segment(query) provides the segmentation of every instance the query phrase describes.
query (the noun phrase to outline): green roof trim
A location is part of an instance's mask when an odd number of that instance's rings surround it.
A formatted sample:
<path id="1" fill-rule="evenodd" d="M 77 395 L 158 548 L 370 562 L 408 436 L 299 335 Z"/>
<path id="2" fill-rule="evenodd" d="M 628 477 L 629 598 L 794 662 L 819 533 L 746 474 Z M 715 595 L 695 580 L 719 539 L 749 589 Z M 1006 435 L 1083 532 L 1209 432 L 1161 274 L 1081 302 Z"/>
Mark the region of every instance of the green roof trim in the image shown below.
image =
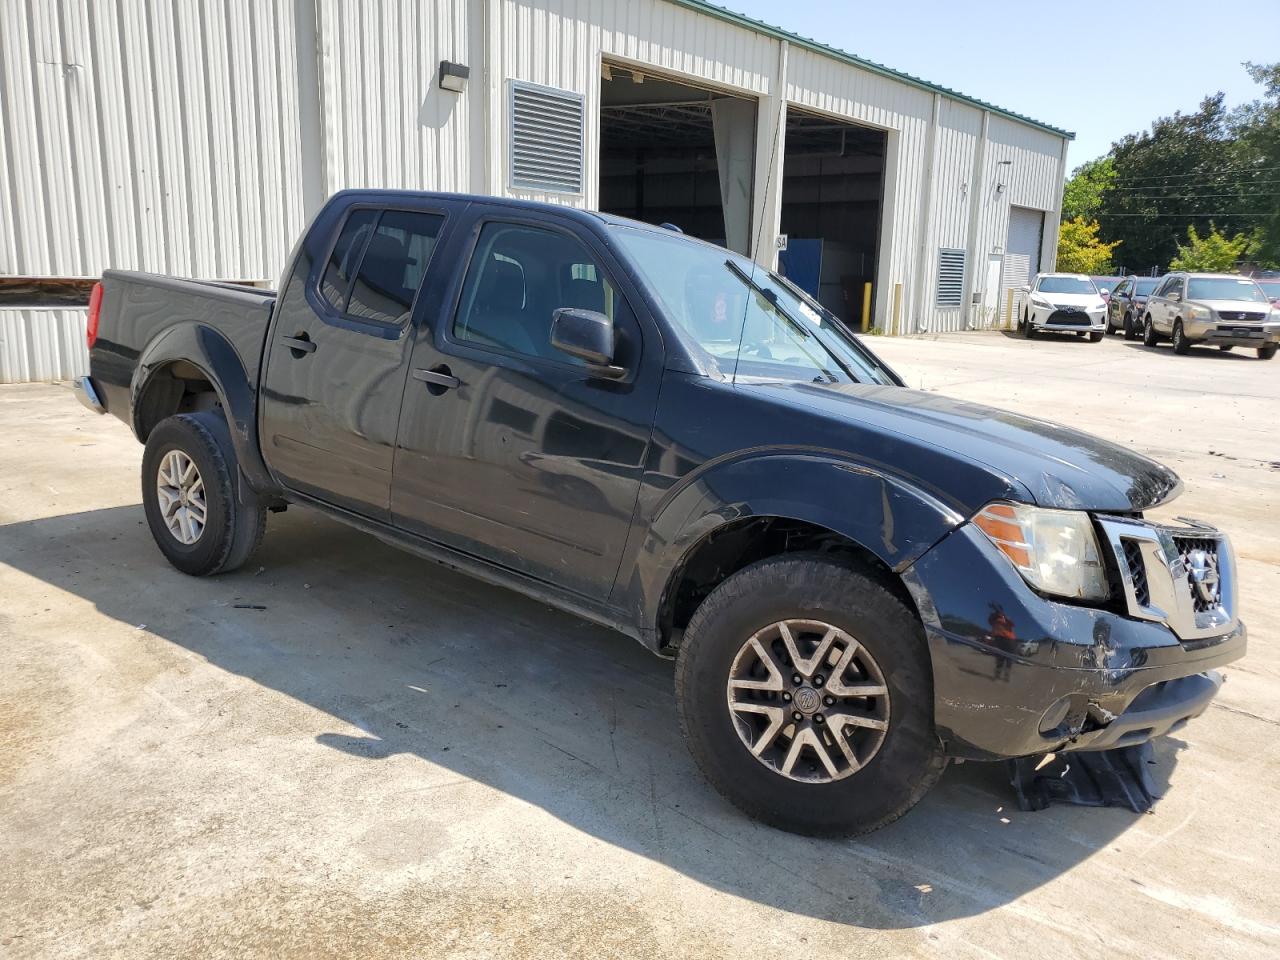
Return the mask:
<path id="1" fill-rule="evenodd" d="M 703 0 L 667 0 L 675 4 L 715 18 L 801 47 L 859 68 L 996 114 L 1070 140 L 1075 140 L 1075 133 L 1062 129 L 947 88 L 873 62 L 812 39 L 804 37 Z"/>

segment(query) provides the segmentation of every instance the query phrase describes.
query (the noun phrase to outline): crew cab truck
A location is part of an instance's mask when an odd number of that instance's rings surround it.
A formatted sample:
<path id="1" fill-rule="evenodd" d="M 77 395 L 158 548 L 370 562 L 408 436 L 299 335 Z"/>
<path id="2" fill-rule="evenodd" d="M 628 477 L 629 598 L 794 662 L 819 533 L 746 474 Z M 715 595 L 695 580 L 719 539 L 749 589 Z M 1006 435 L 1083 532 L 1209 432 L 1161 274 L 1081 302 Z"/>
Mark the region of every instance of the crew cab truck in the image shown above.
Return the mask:
<path id="1" fill-rule="evenodd" d="M 1167 275 L 1145 303 L 1143 322 L 1144 346 L 1153 347 L 1168 337 L 1176 354 L 1188 354 L 1192 346 L 1201 344 L 1216 346 L 1224 352 L 1237 346 L 1255 349 L 1258 359 L 1271 360 L 1280 346 L 1280 309 L 1273 306 L 1267 296 L 1254 280 L 1237 275 L 1175 272 Z"/>
<path id="2" fill-rule="evenodd" d="M 689 747 L 708 780 L 747 813 L 786 829 L 817 834 L 867 831 L 900 817 L 932 786 L 949 758 L 1001 759 L 1146 742 L 1204 711 L 1221 682 L 1215 669 L 1245 653 L 1232 552 L 1226 536 L 1203 523 L 1158 524 L 1143 515 L 1181 490 L 1174 473 L 1125 449 L 1063 426 L 911 390 L 836 318 L 783 278 L 738 255 L 669 230 L 581 210 L 489 197 L 361 190 L 332 196 L 296 246 L 277 293 L 109 270 L 94 294 L 89 325 L 90 374 L 77 385 L 85 405 L 123 418 L 143 443 L 142 488 L 146 519 L 162 554 L 188 575 L 225 573 L 244 563 L 262 536 L 268 510 L 297 505 L 319 510 L 385 541 L 614 628 L 674 661 L 678 713 Z"/>

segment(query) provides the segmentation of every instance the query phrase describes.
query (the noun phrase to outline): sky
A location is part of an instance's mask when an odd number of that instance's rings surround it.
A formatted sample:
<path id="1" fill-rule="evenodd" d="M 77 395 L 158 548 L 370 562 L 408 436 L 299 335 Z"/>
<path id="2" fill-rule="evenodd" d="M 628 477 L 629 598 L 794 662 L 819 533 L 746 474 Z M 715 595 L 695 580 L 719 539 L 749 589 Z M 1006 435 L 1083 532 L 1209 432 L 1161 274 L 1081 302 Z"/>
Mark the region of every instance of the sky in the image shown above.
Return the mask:
<path id="1" fill-rule="evenodd" d="M 780 4 L 775 0 L 712 0 L 719 5 L 967 95 L 1076 133 L 1068 153 L 1068 170 L 1106 153 L 1115 139 L 1148 128 L 1156 117 L 1194 110 L 1205 96 L 1222 90 L 1229 106 L 1255 99 L 1260 93 L 1241 63 L 1280 61 L 1280 0 L 1245 0 L 1215 5 L 1179 0 L 1075 0 L 1071 3 L 907 0 L 813 0 Z M 1161 35 L 1145 39 L 1145 30 L 1157 27 Z"/>

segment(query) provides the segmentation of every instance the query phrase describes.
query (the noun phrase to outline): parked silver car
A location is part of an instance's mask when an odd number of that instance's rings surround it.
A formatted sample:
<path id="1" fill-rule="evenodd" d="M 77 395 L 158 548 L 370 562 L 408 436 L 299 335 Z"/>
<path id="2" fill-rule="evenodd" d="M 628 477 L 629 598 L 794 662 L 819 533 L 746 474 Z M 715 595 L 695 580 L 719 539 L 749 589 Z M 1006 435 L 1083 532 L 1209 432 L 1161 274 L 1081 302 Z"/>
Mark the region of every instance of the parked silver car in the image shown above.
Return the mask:
<path id="1" fill-rule="evenodd" d="M 1226 274 L 1176 272 L 1167 275 L 1157 290 L 1148 298 L 1143 321 L 1145 346 L 1153 347 L 1162 339 L 1171 339 L 1175 353 L 1185 354 L 1196 344 L 1214 345 L 1225 351 L 1237 346 L 1255 348 L 1260 359 L 1269 360 L 1274 356 L 1280 343 L 1280 309 L 1275 308 L 1256 282 L 1249 278 Z"/>

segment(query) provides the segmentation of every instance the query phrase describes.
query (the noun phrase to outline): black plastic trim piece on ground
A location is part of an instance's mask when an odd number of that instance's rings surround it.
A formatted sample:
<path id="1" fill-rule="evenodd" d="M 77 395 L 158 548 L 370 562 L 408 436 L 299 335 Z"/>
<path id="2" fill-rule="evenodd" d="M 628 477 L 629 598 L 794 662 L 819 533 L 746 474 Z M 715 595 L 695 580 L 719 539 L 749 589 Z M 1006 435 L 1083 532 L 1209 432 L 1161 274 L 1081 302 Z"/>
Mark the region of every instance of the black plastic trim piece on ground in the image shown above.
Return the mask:
<path id="1" fill-rule="evenodd" d="M 1024 811 L 1043 810 L 1056 801 L 1088 806 L 1110 806 L 1125 807 L 1140 813 L 1149 811 L 1159 798 L 1150 770 L 1155 761 L 1150 741 L 1138 745 L 1102 751 L 1085 751 L 1052 755 L 1053 759 L 1038 768 L 1045 756 L 1015 759 L 1007 761 L 1011 784 L 1017 795 L 1019 808 Z"/>

